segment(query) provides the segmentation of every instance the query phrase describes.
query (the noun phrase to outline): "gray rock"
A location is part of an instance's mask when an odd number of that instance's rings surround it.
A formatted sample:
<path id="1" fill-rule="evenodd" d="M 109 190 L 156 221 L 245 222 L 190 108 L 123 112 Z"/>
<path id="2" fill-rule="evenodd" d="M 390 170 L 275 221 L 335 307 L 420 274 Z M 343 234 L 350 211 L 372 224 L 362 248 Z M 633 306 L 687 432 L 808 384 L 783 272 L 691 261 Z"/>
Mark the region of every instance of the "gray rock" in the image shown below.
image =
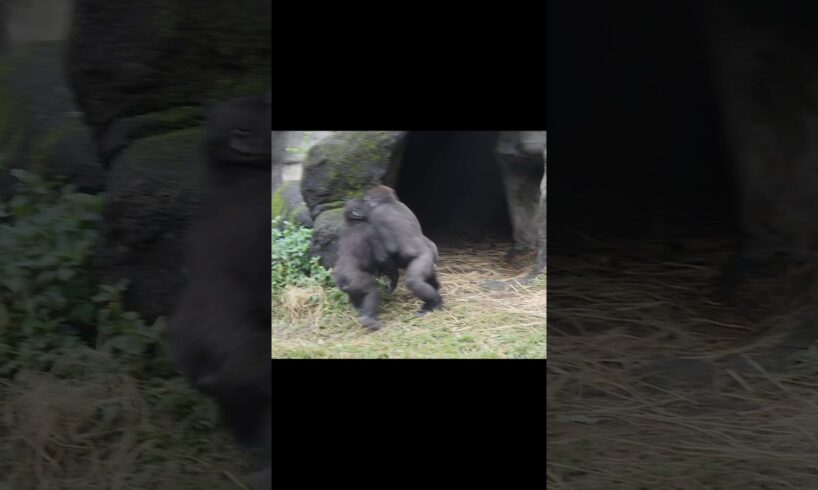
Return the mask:
<path id="1" fill-rule="evenodd" d="M 137 140 L 119 156 L 108 177 L 108 199 L 104 213 L 101 244 L 96 263 L 109 281 L 127 278 L 131 283 L 125 298 L 127 305 L 149 318 L 167 314 L 171 311 L 184 280 L 181 268 L 184 256 L 185 238 L 190 220 L 199 210 L 204 162 L 201 156 L 202 131 L 199 127 Z"/>
<path id="2" fill-rule="evenodd" d="M 314 253 L 318 254 L 325 265 L 334 263 L 337 250 L 336 242 L 340 233 L 341 211 L 345 200 L 352 197 L 359 197 L 369 188 L 378 184 L 395 185 L 407 132 L 399 131 L 348 131 L 339 132 L 327 137 L 311 148 L 305 161 L 301 189 L 304 200 L 315 223 L 312 248 Z"/>

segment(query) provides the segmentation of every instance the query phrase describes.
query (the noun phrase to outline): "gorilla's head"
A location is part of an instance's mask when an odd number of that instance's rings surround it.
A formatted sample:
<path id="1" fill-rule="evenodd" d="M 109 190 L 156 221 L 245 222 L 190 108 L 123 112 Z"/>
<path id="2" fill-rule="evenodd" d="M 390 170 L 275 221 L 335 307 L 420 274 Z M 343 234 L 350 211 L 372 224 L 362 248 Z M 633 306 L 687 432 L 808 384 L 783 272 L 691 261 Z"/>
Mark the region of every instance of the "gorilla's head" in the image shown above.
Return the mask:
<path id="1" fill-rule="evenodd" d="M 347 221 L 366 221 L 368 218 L 368 209 L 364 200 L 364 199 L 359 198 L 347 200 L 345 203 L 344 212 L 344 216 Z"/>
<path id="2" fill-rule="evenodd" d="M 365 195 L 364 200 L 368 205 L 371 208 L 383 203 L 397 201 L 397 195 L 393 189 L 384 185 L 379 185 L 370 189 Z"/>
<path id="3" fill-rule="evenodd" d="M 208 154 L 215 163 L 224 165 L 254 167 L 269 170 L 272 146 L 271 133 L 271 106 L 265 95 L 244 97 L 227 100 L 212 107 L 208 114 L 206 125 L 206 133 Z"/>

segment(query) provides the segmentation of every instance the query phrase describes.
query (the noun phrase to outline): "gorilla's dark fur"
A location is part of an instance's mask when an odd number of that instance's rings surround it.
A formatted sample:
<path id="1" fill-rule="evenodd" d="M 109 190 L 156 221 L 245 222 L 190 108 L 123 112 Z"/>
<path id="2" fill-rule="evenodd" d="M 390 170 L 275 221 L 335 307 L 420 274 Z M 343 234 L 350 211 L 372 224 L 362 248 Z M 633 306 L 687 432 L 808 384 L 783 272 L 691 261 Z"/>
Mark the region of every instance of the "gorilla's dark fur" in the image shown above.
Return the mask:
<path id="1" fill-rule="evenodd" d="M 365 326 L 373 330 L 379 329 L 382 325 L 377 319 L 379 295 L 375 279 L 376 275 L 385 274 L 390 278 L 390 293 L 397 287 L 399 276 L 397 264 L 389 257 L 377 239 L 368 220 L 369 210 L 363 199 L 352 199 L 345 202 L 344 223 L 340 240 L 338 258 L 333 268 L 333 277 L 338 287 L 348 295 L 352 304 L 359 312 L 359 321 Z"/>
<path id="2" fill-rule="evenodd" d="M 440 287 L 436 277 L 435 265 L 438 257 L 438 247 L 429 239 L 423 235 L 420 224 L 413 212 L 397 198 L 395 191 L 387 186 L 379 185 L 369 190 L 363 198 L 369 209 L 369 220 L 377 246 L 373 248 L 375 259 L 379 264 L 391 259 L 401 267 L 406 267 L 406 286 L 425 303 L 419 313 L 421 315 L 442 307 L 444 301 L 438 291 Z"/>
<path id="3" fill-rule="evenodd" d="M 269 194 L 271 176 L 270 101 L 264 97 L 246 97 L 223 102 L 210 112 L 206 128 L 206 151 L 209 181 L 204 194 L 202 213 L 192 227 L 187 261 L 188 271 L 187 285 L 169 325 L 167 338 L 170 355 L 180 369 L 198 389 L 214 398 L 220 406 L 225 420 L 240 443 L 271 450 L 270 293 L 269 267 L 263 266 L 270 261 L 270 217 Z M 262 474 L 262 487 L 270 477 L 268 467 Z"/>

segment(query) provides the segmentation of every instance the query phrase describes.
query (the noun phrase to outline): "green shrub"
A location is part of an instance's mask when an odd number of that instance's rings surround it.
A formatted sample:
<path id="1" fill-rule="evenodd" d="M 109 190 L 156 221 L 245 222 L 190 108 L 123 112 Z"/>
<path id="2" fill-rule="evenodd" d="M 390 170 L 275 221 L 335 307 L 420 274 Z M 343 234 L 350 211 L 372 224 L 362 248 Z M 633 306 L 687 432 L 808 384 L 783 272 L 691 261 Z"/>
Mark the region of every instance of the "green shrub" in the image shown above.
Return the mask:
<path id="1" fill-rule="evenodd" d="M 0 376 L 11 376 L 23 368 L 68 375 L 79 374 L 71 370 L 98 366 L 101 358 L 114 359 L 123 364 L 140 370 L 157 344 L 157 335 L 136 313 L 123 310 L 121 298 L 127 284 L 101 285 L 91 271 L 90 258 L 97 241 L 104 196 L 81 193 L 73 186 L 45 180 L 35 174 L 15 169 L 10 172 L 17 179 L 14 197 L 0 204 Z M 106 352 L 111 356 L 98 356 Z"/>
<path id="2" fill-rule="evenodd" d="M 272 289 L 274 293 L 288 285 L 304 286 L 314 284 L 327 287 L 333 284 L 329 271 L 321 265 L 318 258 L 311 255 L 309 251 L 313 230 L 276 217 L 272 222 Z"/>

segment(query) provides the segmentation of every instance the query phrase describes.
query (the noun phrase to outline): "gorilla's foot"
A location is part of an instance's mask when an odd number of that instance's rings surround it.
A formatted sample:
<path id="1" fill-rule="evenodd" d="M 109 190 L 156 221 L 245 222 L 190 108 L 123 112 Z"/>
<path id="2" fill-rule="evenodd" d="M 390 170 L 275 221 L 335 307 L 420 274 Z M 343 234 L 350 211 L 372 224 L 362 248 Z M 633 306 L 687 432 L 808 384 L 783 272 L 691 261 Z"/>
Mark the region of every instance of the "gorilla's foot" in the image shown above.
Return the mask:
<path id="1" fill-rule="evenodd" d="M 546 271 L 546 266 L 544 262 L 543 264 L 535 266 L 523 280 L 527 284 L 533 281 L 539 277 L 539 276 L 544 275 Z"/>
<path id="2" fill-rule="evenodd" d="M 428 303 L 423 306 L 416 314 L 417 317 L 422 317 L 433 311 L 437 310 L 441 310 L 443 307 L 443 301 L 441 300 L 436 303 Z"/>
<path id="3" fill-rule="evenodd" d="M 381 322 L 374 318 L 369 316 L 361 316 L 357 318 L 359 322 L 368 329 L 373 331 L 378 330 L 383 326 Z"/>
<path id="4" fill-rule="evenodd" d="M 535 260 L 538 253 L 538 249 L 531 247 L 527 247 L 515 245 L 507 252 L 504 258 L 505 261 L 513 265 L 521 265 L 526 264 Z"/>

